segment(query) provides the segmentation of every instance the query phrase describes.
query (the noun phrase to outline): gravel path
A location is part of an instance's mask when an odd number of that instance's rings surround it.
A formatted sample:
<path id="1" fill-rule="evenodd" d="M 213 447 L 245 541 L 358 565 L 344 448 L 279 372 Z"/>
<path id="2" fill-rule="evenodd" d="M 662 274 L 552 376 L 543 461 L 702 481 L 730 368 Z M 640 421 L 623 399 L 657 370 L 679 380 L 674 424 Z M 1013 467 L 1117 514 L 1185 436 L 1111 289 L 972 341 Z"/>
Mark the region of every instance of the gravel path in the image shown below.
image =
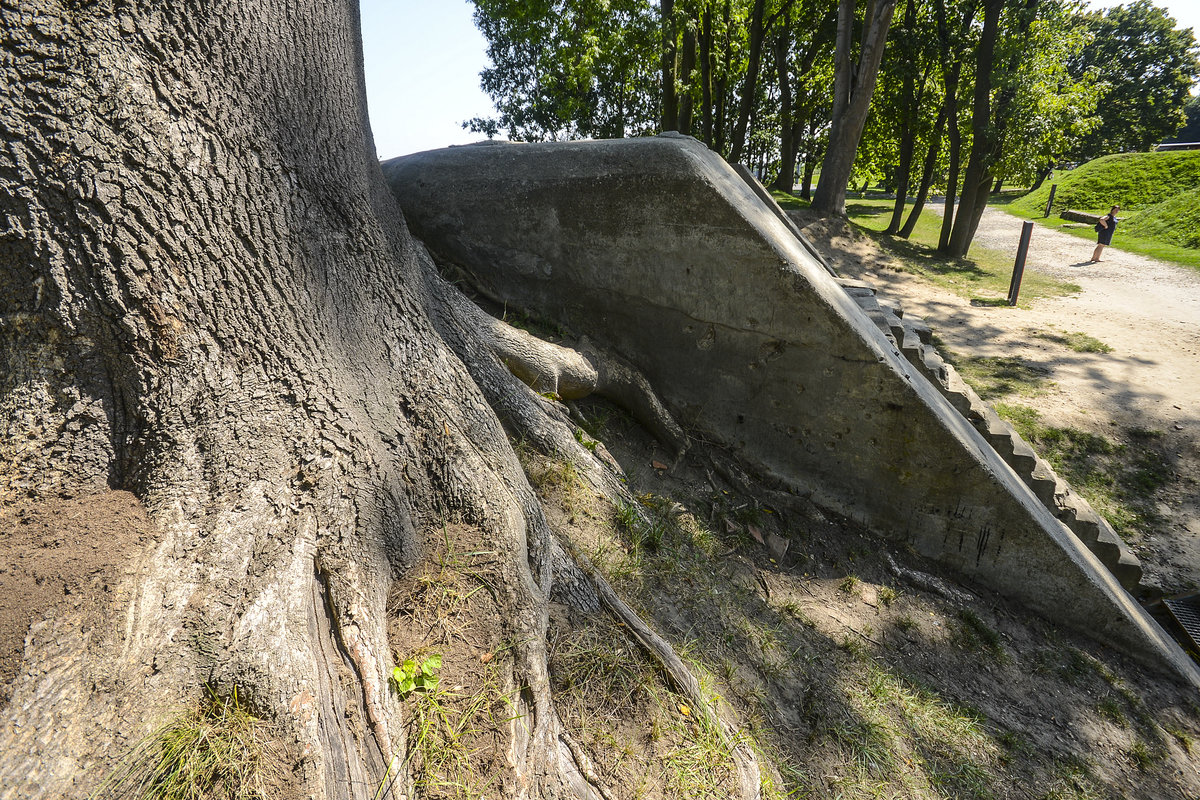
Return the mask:
<path id="1" fill-rule="evenodd" d="M 1134 447 L 1143 446 L 1126 433 L 1131 430 L 1159 430 L 1176 477 L 1158 496 L 1162 523 L 1151 536 L 1132 544 L 1147 571 L 1146 583 L 1171 593 L 1200 587 L 1200 402 L 1200 272 L 1120 251 L 1120 227 L 1100 263 L 1088 264 L 1095 242 L 1035 225 L 1025 267 L 1081 286 L 1079 294 L 1035 301 L 1030 309 L 976 305 L 949 291 L 889 267 L 890 261 L 861 237 L 835 236 L 824 243 L 838 253 L 838 269 L 847 276 L 859 277 L 877 286 L 882 299 L 891 298 L 909 314 L 925 318 L 948 350 L 961 356 L 1012 356 L 1047 370 L 1052 384 L 1043 394 L 1010 398 L 1014 402 L 1036 408 L 1048 424 L 1079 428 Z M 1015 257 L 1023 220 L 989 207 L 982 220 L 974 243 Z M 1066 332 L 1083 332 L 1112 347 L 1111 353 L 1078 353 L 1043 336 Z"/>

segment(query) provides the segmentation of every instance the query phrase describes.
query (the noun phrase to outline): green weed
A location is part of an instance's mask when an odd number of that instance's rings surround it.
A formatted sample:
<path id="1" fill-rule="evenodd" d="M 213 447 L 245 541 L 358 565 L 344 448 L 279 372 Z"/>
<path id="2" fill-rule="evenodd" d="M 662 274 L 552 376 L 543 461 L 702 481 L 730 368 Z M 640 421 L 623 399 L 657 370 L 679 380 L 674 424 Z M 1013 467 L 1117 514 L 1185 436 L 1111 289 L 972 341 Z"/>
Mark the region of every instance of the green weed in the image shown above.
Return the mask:
<path id="1" fill-rule="evenodd" d="M 1097 710 L 1100 715 L 1108 719 L 1118 725 L 1124 727 L 1128 725 L 1129 721 L 1122 706 L 1116 699 L 1111 696 L 1106 696 L 1100 700 Z"/>
<path id="2" fill-rule="evenodd" d="M 204 698 L 196 708 L 186 711 L 142 740 L 90 798 L 135 798 L 139 800 L 194 800 L 199 797 L 226 800 L 258 800 L 265 797 L 263 774 L 274 766 L 275 755 L 268 744 L 268 726 L 248 710 L 236 687 L 227 697 L 221 696 L 212 686 L 206 685 Z"/>
<path id="3" fill-rule="evenodd" d="M 1112 347 L 1089 335 L 1081 332 L 1037 331 L 1033 335 L 1040 338 L 1060 344 L 1076 352 L 1105 354 L 1112 352 Z"/>
<path id="4" fill-rule="evenodd" d="M 1158 441 L 1163 432 L 1136 428 L 1125 430 L 1129 443 L 1119 443 L 1102 436 L 1073 428 L 1048 426 L 1041 422 L 1039 413 L 1032 408 L 997 403 L 995 408 L 1051 465 L 1062 476 L 1124 537 L 1134 538 L 1152 531 L 1161 518 L 1157 510 L 1157 493 L 1174 479 L 1175 474 Z"/>
<path id="5" fill-rule="evenodd" d="M 958 623 L 952 634 L 952 641 L 958 646 L 966 650 L 985 652 L 998 662 L 1005 663 L 1008 659 L 1008 655 L 1004 648 L 999 634 L 988 626 L 975 612 L 969 609 L 963 609 L 958 612 Z"/>

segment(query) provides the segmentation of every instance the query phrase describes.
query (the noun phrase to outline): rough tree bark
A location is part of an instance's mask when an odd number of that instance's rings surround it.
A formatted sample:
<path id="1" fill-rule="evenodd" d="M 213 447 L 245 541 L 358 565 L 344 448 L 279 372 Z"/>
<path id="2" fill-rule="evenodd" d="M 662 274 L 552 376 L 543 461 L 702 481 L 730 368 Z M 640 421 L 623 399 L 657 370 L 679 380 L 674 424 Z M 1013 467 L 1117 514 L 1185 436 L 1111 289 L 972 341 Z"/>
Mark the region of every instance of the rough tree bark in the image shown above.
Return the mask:
<path id="1" fill-rule="evenodd" d="M 65 612 L 29 651 L 0 720 L 0 793 L 5 797 L 85 797 L 161 712 L 211 687 L 235 688 L 270 720 L 294 762 L 303 795 L 361 799 L 404 788 L 404 742 L 401 705 L 388 690 L 389 651 L 384 610 L 393 585 L 420 564 L 447 521 L 467 528 L 499 555 L 496 602 L 513 649 L 506 675 L 517 695 L 504 794 L 535 797 L 599 797 L 565 739 L 550 696 L 546 656 L 547 607 L 560 575 L 582 579 L 552 535 L 497 416 L 543 447 L 573 454 L 595 486 L 605 489 L 604 472 L 542 400 L 506 370 L 463 296 L 437 276 L 384 186 L 367 123 L 356 3 L 271 0 L 169 3 L 3 0 L 0 4 L 0 123 L 8 143 L 0 158 L 0 350 L 8 367 L 0 402 L 8 423 L 0 432 L 0 500 L 124 488 L 138 495 L 161 531 L 163 541 L 134 564 L 137 577 L 113 593 L 126 598 L 119 622 L 91 627 Z M 753 759 L 743 754 L 739 766 L 747 796 L 758 778 Z M 679 669 L 667 647 L 651 642 L 666 670 Z"/>

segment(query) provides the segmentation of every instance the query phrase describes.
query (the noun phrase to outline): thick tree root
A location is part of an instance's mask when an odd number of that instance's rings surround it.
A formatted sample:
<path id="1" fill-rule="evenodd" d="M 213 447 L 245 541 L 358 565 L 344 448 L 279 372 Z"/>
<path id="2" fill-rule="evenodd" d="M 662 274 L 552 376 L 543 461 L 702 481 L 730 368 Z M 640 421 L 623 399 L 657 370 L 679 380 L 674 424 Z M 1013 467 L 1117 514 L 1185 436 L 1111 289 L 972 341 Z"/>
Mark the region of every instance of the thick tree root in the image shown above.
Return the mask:
<path id="1" fill-rule="evenodd" d="M 641 374 L 618 359 L 605 356 L 584 341 L 579 352 L 548 343 L 490 317 L 432 271 L 430 263 L 426 287 L 437 299 L 435 323 L 452 331 L 483 330 L 486 349 L 459 348 L 459 354 L 498 415 L 544 451 L 568 459 L 577 466 L 584 480 L 611 503 L 629 502 L 628 491 L 596 457 L 576 441 L 569 426 L 544 399 L 528 390 L 555 392 L 564 399 L 575 399 L 595 390 L 620 403 L 682 455 L 688 439 L 659 402 Z M 549 537 L 548 553 L 552 564 L 554 596 L 584 612 L 594 612 L 602 606 L 627 628 L 677 689 L 719 734 L 736 763 L 737 787 L 733 796 L 750 800 L 761 795 L 761 768 L 752 750 L 736 733 L 735 714 L 723 701 L 705 696 L 698 680 L 666 640 L 659 636 L 619 596 L 583 555 L 573 551 L 550 532 L 539 508 L 528 510 L 529 535 Z M 530 682 L 530 711 L 535 724 L 528 738 L 516 736 L 513 751 L 523 751 L 515 763 L 548 765 L 558 759 L 560 787 L 575 795 L 607 800 L 609 793 L 596 776 L 587 756 L 562 728 L 549 693 L 545 661 L 525 665 L 539 678 Z M 445 335 L 448 342 L 475 342 L 471 336 Z M 544 630 L 538 646 L 530 650 L 545 656 Z M 585 781 L 589 792 L 582 796 L 579 781 Z M 543 795 L 552 796 L 554 791 L 543 785 Z M 512 379 L 515 373 L 525 385 Z"/>
<path id="2" fill-rule="evenodd" d="M 683 695 L 689 699 L 693 707 L 699 710 L 717 733 L 735 761 L 738 784 L 734 797 L 753 800 L 761 796 L 761 768 L 753 751 L 736 733 L 736 713 L 720 698 L 709 698 L 704 692 L 698 680 L 669 643 L 650 628 L 633 609 L 624 602 L 607 581 L 583 554 L 573 550 L 572 556 L 588 576 L 607 610 L 626 627 L 643 648 L 659 665 L 668 678 Z"/>
<path id="3" fill-rule="evenodd" d="M 584 337 L 576 349 L 550 343 L 488 315 L 461 293 L 441 291 L 441 298 L 451 303 L 453 312 L 464 326 L 475 331 L 509 370 L 538 393 L 553 394 L 567 402 L 595 394 L 608 398 L 627 411 L 679 457 L 688 449 L 687 435 L 666 409 L 649 383 L 636 368 L 615 354 L 605 352 Z"/>

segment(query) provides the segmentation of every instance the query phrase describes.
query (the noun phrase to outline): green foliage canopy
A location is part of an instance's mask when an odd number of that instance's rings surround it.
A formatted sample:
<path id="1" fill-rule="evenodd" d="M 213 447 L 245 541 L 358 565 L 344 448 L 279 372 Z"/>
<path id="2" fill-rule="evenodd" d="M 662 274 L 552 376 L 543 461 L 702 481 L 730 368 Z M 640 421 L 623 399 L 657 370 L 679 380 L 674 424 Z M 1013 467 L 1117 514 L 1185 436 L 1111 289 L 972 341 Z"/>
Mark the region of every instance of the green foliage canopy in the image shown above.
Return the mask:
<path id="1" fill-rule="evenodd" d="M 1200 50 L 1191 29 L 1177 29 L 1173 18 L 1147 0 L 1136 0 L 1131 4 L 1085 15 L 1084 21 L 1093 39 L 1070 64 L 1071 73 L 1078 77 L 1094 75 L 1102 91 L 1097 110 L 1099 124 L 1080 140 L 1072 155 L 1074 160 L 1088 160 L 1114 152 L 1145 151 L 1172 134 L 1185 122 L 1185 111 L 1190 89 L 1200 77 Z"/>

